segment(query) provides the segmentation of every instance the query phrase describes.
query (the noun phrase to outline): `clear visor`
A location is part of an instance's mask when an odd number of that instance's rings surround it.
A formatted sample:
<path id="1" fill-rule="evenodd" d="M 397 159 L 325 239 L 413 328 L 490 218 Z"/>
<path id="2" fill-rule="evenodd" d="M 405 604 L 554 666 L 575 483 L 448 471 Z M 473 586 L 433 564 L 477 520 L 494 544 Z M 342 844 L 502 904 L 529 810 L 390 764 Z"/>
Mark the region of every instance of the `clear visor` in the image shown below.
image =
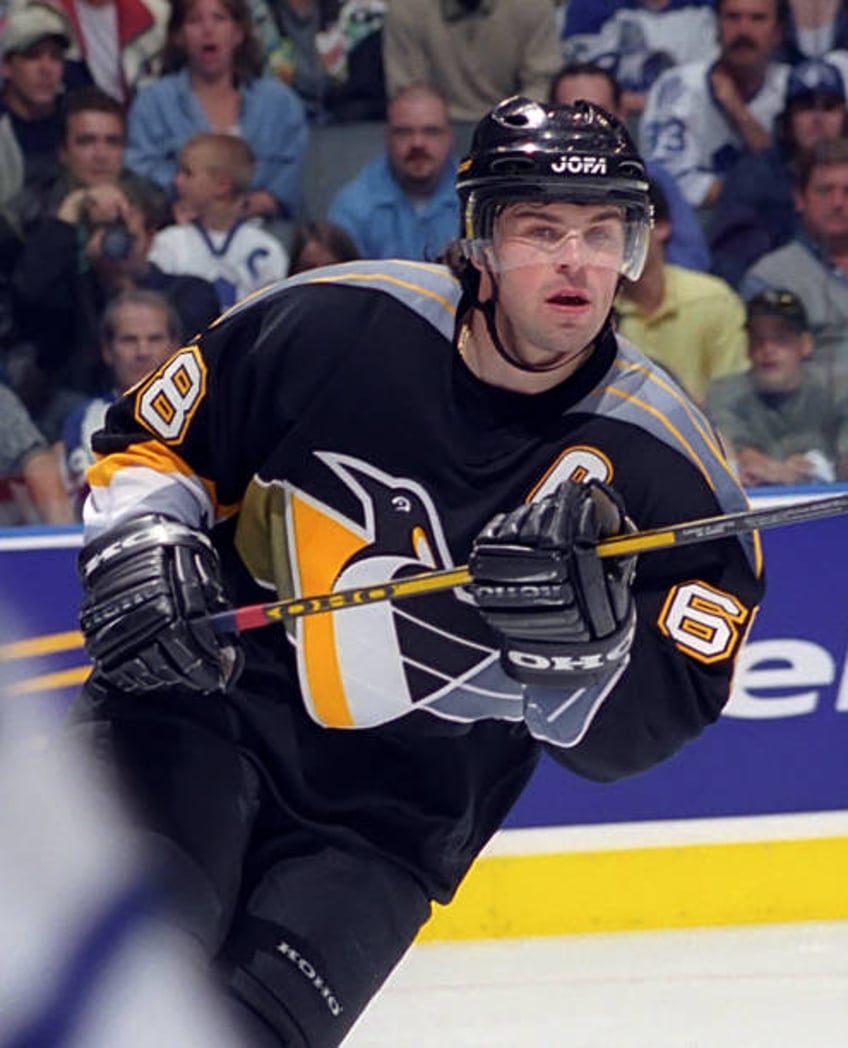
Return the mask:
<path id="1" fill-rule="evenodd" d="M 589 267 L 611 270 L 634 281 L 641 275 L 648 247 L 649 224 L 618 205 L 542 204 L 531 202 L 520 202 L 505 206 L 496 217 L 492 237 L 465 239 L 463 245 L 466 255 L 496 273 L 547 262 L 573 269 Z"/>

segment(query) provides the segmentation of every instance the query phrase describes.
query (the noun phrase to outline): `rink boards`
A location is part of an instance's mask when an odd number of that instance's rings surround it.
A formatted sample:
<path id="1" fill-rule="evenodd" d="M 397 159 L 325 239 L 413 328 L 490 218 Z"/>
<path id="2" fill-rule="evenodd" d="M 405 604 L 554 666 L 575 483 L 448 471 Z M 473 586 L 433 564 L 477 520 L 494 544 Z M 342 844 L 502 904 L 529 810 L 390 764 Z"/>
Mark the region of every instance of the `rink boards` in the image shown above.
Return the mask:
<path id="1" fill-rule="evenodd" d="M 740 660 L 732 698 L 720 722 L 667 764 L 621 783 L 601 785 L 584 782 L 545 759 L 500 833 L 493 839 L 450 907 L 438 910 L 422 937 L 448 939 L 819 919 L 848 919 L 848 617 L 848 556 L 845 551 L 848 518 L 836 518 L 762 532 L 769 591 Z M 25 702 L 29 693 L 47 694 L 62 709 L 88 670 L 75 627 L 79 590 L 73 565 L 80 538 L 77 529 L 22 529 L 0 532 L 0 608 L 7 612 L 0 653 L 13 682 L 11 701 Z"/>

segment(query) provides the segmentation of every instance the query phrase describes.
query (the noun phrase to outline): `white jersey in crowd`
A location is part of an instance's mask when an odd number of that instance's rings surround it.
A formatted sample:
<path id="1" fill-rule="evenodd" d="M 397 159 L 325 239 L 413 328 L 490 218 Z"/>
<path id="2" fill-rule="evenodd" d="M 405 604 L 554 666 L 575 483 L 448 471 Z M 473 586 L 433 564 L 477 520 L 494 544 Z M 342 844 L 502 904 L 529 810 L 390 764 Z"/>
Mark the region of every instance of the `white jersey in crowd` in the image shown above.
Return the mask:
<path id="1" fill-rule="evenodd" d="M 604 22 L 599 32 L 590 34 L 576 34 L 562 41 L 566 62 L 592 62 L 611 70 L 623 91 L 645 93 L 662 72 L 674 66 L 713 59 L 717 51 L 716 34 L 716 15 L 713 7 L 693 6 L 673 10 L 654 10 L 647 8 L 629 8 L 618 10 Z"/>
<path id="2" fill-rule="evenodd" d="M 709 82 L 710 62 L 698 62 L 676 67 L 665 72 L 655 81 L 648 94 L 639 129 L 640 147 L 646 158 L 660 162 L 674 176 L 687 200 L 696 207 L 701 205 L 713 180 L 731 168 L 745 148 L 744 141 L 714 99 Z M 747 103 L 750 112 L 765 129 L 772 130 L 776 117 L 783 110 L 789 66 L 779 63 L 770 63 L 762 87 Z"/>
<path id="3" fill-rule="evenodd" d="M 289 262 L 288 256 L 280 241 L 259 226 L 255 219 L 237 222 L 229 231 L 207 231 L 197 222 L 168 226 L 155 235 L 148 258 L 165 272 L 202 277 L 214 285 L 223 311 L 255 291 L 287 275 Z"/>

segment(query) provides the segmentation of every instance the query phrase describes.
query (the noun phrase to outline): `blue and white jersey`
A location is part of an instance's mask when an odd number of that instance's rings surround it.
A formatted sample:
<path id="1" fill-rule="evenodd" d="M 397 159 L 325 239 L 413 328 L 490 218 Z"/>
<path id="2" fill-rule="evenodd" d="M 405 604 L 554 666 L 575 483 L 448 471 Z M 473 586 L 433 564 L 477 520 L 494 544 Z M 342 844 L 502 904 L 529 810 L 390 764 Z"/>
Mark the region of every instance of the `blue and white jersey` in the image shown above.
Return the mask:
<path id="1" fill-rule="evenodd" d="M 742 138 L 714 97 L 709 79 L 712 62 L 700 62 L 679 66 L 663 73 L 649 91 L 639 130 L 640 149 L 646 157 L 659 162 L 674 176 L 688 201 L 696 207 L 702 204 L 714 179 L 730 170 L 746 147 Z M 763 86 L 747 103 L 750 114 L 770 132 L 778 115 L 784 108 L 789 66 L 772 62 L 767 69 Z"/>
<path id="2" fill-rule="evenodd" d="M 648 90 L 661 73 L 674 66 L 713 59 L 717 55 L 716 16 L 713 8 L 694 4 L 676 9 L 658 11 L 642 7 L 620 9 L 605 22 L 598 33 L 572 35 L 563 41 L 563 51 L 566 62 L 592 62 L 610 70 L 624 91 L 642 94 Z"/>
<path id="3" fill-rule="evenodd" d="M 168 226 L 155 235 L 148 259 L 167 273 L 202 277 L 212 283 L 216 290 L 222 312 L 250 294 L 286 276 L 288 269 L 288 256 L 280 241 L 253 221 L 241 221 L 226 231 L 207 230 L 197 222 Z"/>

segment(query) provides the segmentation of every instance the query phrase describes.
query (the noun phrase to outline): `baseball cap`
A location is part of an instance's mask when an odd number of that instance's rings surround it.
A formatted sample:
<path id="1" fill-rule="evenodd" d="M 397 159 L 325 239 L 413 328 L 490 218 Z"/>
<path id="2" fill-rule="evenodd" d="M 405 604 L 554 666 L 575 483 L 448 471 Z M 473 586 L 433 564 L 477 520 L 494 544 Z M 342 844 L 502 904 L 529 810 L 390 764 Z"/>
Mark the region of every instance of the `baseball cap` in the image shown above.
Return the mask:
<path id="1" fill-rule="evenodd" d="M 747 304 L 747 324 L 756 316 L 772 316 L 781 318 L 797 333 L 802 333 L 809 330 L 806 311 L 800 298 L 792 291 L 785 289 L 768 289 L 757 294 L 750 299 Z"/>
<path id="2" fill-rule="evenodd" d="M 835 65 L 822 59 L 810 59 L 800 63 L 792 68 L 788 78 L 786 92 L 786 102 L 790 103 L 802 98 L 815 95 L 830 95 L 845 100 L 846 96 L 845 84 L 841 72 Z"/>
<path id="3" fill-rule="evenodd" d="M 55 38 L 61 41 L 64 48 L 70 45 L 70 34 L 67 21 L 59 12 L 45 5 L 37 3 L 30 3 L 10 12 L 0 39 L 0 48 L 4 54 L 24 51 L 44 39 Z"/>

